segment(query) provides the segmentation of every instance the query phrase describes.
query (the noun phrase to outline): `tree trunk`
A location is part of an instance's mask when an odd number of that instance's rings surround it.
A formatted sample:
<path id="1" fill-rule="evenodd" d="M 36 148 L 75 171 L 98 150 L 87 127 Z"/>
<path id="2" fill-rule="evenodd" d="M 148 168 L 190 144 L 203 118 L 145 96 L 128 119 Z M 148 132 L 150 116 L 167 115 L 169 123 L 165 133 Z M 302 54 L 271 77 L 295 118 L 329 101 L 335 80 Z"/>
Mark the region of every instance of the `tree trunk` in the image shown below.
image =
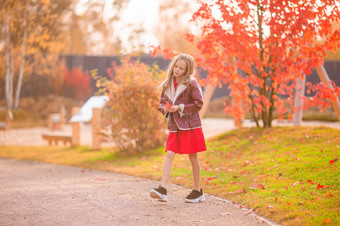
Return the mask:
<path id="1" fill-rule="evenodd" d="M 299 97 L 299 96 L 303 97 L 305 92 L 305 75 L 303 79 L 299 78 L 297 81 L 295 94 L 294 107 L 295 109 L 293 117 L 293 125 L 296 126 L 300 126 L 302 121 L 303 109 L 303 99 Z"/>
<path id="2" fill-rule="evenodd" d="M 320 78 L 320 79 L 324 84 L 332 89 L 334 89 L 332 85 L 330 84 L 330 80 L 328 75 L 323 65 L 322 66 L 316 67 L 316 70 Z M 338 98 L 334 101 L 332 101 L 332 105 L 336 113 L 339 120 L 340 120 L 340 105 L 339 98 Z"/>
<path id="3" fill-rule="evenodd" d="M 5 53 L 6 57 L 5 61 L 6 69 L 5 93 L 6 97 L 6 101 L 7 109 L 10 110 L 12 109 L 12 90 L 11 86 L 12 82 L 11 81 L 13 80 L 12 77 L 11 64 L 11 59 L 10 40 L 10 36 L 9 19 L 9 15 L 7 11 L 6 13 L 4 22 L 5 32 Z"/>
<path id="4" fill-rule="evenodd" d="M 264 56 L 263 37 L 262 19 L 263 15 L 263 6 L 261 5 L 259 0 L 257 2 L 257 14 L 258 24 L 259 46 L 260 50 L 259 55 L 259 57 L 262 63 L 264 62 Z M 262 100 L 261 103 L 260 103 L 262 107 L 261 115 L 263 124 L 263 127 L 266 128 L 270 127 L 269 120 L 269 116 L 267 108 L 263 102 Z M 263 86 L 259 88 L 259 95 L 262 96 L 267 97 L 266 92 L 266 75 L 259 73 L 259 75 L 263 81 Z"/>
<path id="5" fill-rule="evenodd" d="M 11 110 L 13 107 L 13 95 L 14 79 L 14 55 L 13 48 L 11 48 L 10 61 L 10 80 L 9 85 L 10 83 L 9 87 L 10 89 L 9 94 L 10 92 L 9 98 L 10 96 L 10 100 Z"/>
<path id="6" fill-rule="evenodd" d="M 236 127 L 237 128 L 241 128 L 242 126 L 242 121 L 244 117 L 242 116 L 238 117 L 234 117 L 234 123 Z M 236 64 L 235 57 L 229 56 L 229 61 L 231 66 L 233 67 L 234 73 L 237 73 L 237 68 Z M 234 94 L 232 97 L 232 105 L 235 106 L 240 107 L 241 103 L 239 99 L 235 98 Z"/>
<path id="7" fill-rule="evenodd" d="M 249 88 L 250 88 L 251 92 L 250 91 L 251 94 L 247 96 L 251 99 L 251 106 L 250 110 L 251 116 L 255 122 L 257 127 L 259 128 L 260 127 L 257 115 L 255 111 L 255 107 L 253 94 L 251 93 L 253 93 L 252 90 L 253 90 L 252 88 L 252 84 L 248 84 Z"/>
<path id="8" fill-rule="evenodd" d="M 203 118 L 206 113 L 208 107 L 212 96 L 216 87 L 215 85 L 207 84 L 205 87 L 205 89 L 203 97 L 203 106 L 201 110 L 200 111 L 200 117 Z"/>
<path id="9" fill-rule="evenodd" d="M 23 23 L 24 25 L 24 30 L 22 47 L 21 56 L 20 66 L 20 70 L 18 80 L 16 91 L 15 99 L 15 103 L 14 107 L 16 110 L 19 106 L 20 95 L 22 83 L 24 67 L 25 59 L 25 53 L 27 34 L 27 14 L 28 2 L 27 0 L 25 4 L 24 15 Z"/>

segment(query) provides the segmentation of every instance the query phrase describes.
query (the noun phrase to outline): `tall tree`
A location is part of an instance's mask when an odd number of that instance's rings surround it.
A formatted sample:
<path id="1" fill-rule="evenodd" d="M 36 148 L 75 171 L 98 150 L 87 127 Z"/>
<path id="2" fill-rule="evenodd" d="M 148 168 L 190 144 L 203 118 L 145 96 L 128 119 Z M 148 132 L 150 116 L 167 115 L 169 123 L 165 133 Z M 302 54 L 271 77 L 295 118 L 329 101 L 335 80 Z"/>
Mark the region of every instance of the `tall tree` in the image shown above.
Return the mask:
<path id="1" fill-rule="evenodd" d="M 18 108 L 22 84 L 24 69 L 24 62 L 26 45 L 27 35 L 27 31 L 28 27 L 27 22 L 28 1 L 26 1 L 24 8 L 23 27 L 23 37 L 21 53 L 20 60 L 20 69 L 19 74 L 16 91 L 15 97 L 15 101 L 14 108 Z"/>
<path id="2" fill-rule="evenodd" d="M 299 78 L 303 79 L 304 75 L 310 74 L 312 69 L 317 66 L 322 65 L 326 50 L 335 50 L 340 47 L 340 29 L 331 26 L 339 21 L 340 15 L 340 9 L 339 2 L 334 0 L 323 1 L 313 0 L 230 0 L 226 1 L 213 0 L 206 2 L 201 1 L 199 10 L 193 15 L 193 19 L 202 27 L 202 38 L 195 40 L 194 36 L 189 36 L 192 41 L 196 43 L 200 51 L 198 63 L 210 72 L 206 82 L 228 83 L 235 100 L 242 104 L 235 106 L 229 106 L 225 109 L 236 118 L 248 111 L 259 127 L 262 120 L 263 127 L 271 127 L 274 112 L 281 114 L 285 111 L 284 103 L 288 101 L 293 103 L 294 87 Z M 329 106 L 329 101 L 321 100 L 321 97 L 331 100 L 337 99 L 340 94 L 339 86 L 332 90 L 319 84 L 319 91 L 326 95 L 316 95 L 314 99 L 319 99 L 318 104 Z"/>
<path id="3" fill-rule="evenodd" d="M 111 55 L 118 54 L 121 48 L 120 41 L 115 31 L 115 24 L 121 19 L 122 13 L 130 1 L 116 0 L 110 5 L 104 0 L 90 1 L 92 0 L 88 0 L 84 1 L 74 1 L 71 7 L 72 13 L 67 20 L 66 29 L 63 36 L 66 42 L 62 52 L 66 54 L 79 54 L 102 55 Z M 105 11 L 110 8 L 110 13 Z"/>
<path id="4" fill-rule="evenodd" d="M 27 0 L 19 1 L 10 0 L 6 1 L 2 1 L 0 10 L 1 14 L 0 21 L 3 25 L 0 29 L 0 53 L 4 54 L 6 59 L 4 67 L 6 68 L 5 85 L 5 92 L 7 108 L 12 110 L 13 104 L 14 85 L 15 74 L 19 73 L 18 79 L 16 79 L 17 89 L 15 93 L 15 108 L 17 108 L 19 104 L 20 92 L 24 75 L 25 56 L 39 53 L 43 56 L 50 52 L 58 53 L 62 44 L 63 43 L 56 41 L 62 26 L 62 14 L 68 7 L 71 0 L 65 0 L 61 1 L 53 0 Z M 21 65 L 18 67 L 14 67 L 14 65 Z"/>
<path id="5" fill-rule="evenodd" d="M 193 1 L 185 0 L 164 0 L 160 1 L 158 26 L 157 27 L 156 34 L 159 40 L 161 46 L 167 48 L 172 49 L 179 52 L 185 52 L 190 53 L 197 52 L 197 49 L 194 45 L 184 38 L 186 33 L 192 32 L 190 21 L 189 22 L 191 15 L 195 12 L 195 8 L 198 4 Z"/>

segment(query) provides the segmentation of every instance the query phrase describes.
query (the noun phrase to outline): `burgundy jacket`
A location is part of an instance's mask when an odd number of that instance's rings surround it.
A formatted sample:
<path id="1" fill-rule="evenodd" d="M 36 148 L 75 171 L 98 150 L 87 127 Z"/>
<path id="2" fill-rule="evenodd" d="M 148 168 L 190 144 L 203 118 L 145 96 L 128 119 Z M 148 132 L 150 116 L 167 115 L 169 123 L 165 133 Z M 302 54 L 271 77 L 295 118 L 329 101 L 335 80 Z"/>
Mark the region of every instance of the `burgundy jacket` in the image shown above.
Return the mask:
<path id="1" fill-rule="evenodd" d="M 161 94 L 159 111 L 168 119 L 168 130 L 171 132 L 177 132 L 178 129 L 183 130 L 189 130 L 202 127 L 200 117 L 198 112 L 202 108 L 203 102 L 202 90 L 199 84 L 195 78 L 193 78 L 187 88 L 184 84 L 179 84 L 176 91 L 174 87 L 173 81 L 171 81 L 170 86 L 167 90 L 163 89 Z M 166 103 L 167 100 L 171 105 L 180 105 L 180 110 L 173 113 L 164 113 L 164 106 Z"/>

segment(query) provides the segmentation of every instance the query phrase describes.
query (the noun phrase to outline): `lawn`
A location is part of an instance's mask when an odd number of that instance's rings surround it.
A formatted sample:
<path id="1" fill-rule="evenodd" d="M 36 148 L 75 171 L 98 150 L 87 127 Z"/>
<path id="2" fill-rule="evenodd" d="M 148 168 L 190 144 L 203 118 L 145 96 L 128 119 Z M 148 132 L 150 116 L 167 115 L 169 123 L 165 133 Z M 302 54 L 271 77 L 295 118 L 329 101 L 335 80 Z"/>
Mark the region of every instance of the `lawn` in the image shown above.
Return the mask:
<path id="1" fill-rule="evenodd" d="M 200 153 L 202 189 L 207 193 L 231 200 L 239 206 L 243 206 L 258 214 L 285 225 L 340 225 L 339 163 L 338 158 L 340 151 L 340 130 L 320 127 L 278 127 L 269 129 L 246 128 L 232 131 L 207 141 L 208 151 Z M 148 151 L 143 154 L 131 156 L 105 149 L 98 151 L 93 151 L 88 147 L 19 147 L 1 146 L 0 151 L 0 156 L 4 157 L 33 160 L 122 173 L 160 180 L 164 155 L 164 147 Z M 190 163 L 186 155 L 177 155 L 174 161 L 171 177 L 171 182 L 188 188 L 192 188 L 192 180 Z"/>

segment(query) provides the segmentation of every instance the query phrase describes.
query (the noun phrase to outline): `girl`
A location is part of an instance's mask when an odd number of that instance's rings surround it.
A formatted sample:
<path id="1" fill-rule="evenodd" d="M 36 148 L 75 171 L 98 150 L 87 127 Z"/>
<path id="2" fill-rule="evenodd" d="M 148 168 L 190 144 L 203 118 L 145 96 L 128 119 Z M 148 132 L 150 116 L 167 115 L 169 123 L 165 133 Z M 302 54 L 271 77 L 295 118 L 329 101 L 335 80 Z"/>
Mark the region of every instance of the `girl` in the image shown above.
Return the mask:
<path id="1" fill-rule="evenodd" d="M 162 91 L 160 101 L 160 111 L 168 121 L 168 127 L 169 133 L 166 144 L 166 154 L 163 167 L 163 171 L 161 185 L 157 188 L 151 190 L 150 196 L 164 202 L 167 202 L 167 191 L 166 187 L 170 174 L 172 164 L 175 154 L 188 154 L 192 167 L 194 184 L 194 188 L 191 192 L 185 199 L 186 202 L 194 203 L 206 200 L 205 199 L 202 189 L 200 189 L 200 166 L 197 153 L 206 150 L 206 146 L 201 123 L 200 117 L 198 112 L 201 108 L 203 104 L 201 87 L 194 77 L 195 62 L 192 56 L 185 54 L 178 54 L 173 60 L 168 67 L 166 78 L 161 85 Z"/>

